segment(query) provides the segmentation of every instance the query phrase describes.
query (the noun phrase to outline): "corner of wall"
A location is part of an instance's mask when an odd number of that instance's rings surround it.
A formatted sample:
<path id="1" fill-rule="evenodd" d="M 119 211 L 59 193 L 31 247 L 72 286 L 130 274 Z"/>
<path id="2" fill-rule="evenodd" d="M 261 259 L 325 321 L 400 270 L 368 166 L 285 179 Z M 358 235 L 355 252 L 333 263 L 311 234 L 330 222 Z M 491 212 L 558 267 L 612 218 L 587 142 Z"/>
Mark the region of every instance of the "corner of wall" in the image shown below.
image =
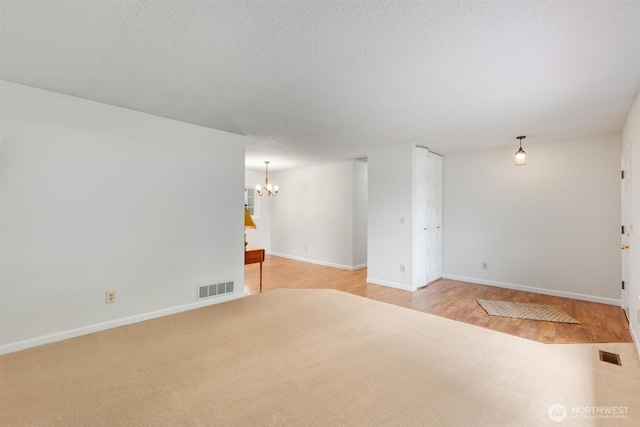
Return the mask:
<path id="1" fill-rule="evenodd" d="M 640 353 L 640 228 L 640 197 L 636 196 L 640 193 L 640 93 L 639 93 L 628 116 L 623 129 L 623 138 L 624 144 L 629 144 L 631 153 L 630 167 L 631 171 L 630 199 L 630 224 L 635 224 L 636 232 L 633 225 L 629 243 L 630 248 L 628 254 L 629 259 L 628 286 L 629 328 L 639 355 Z"/>

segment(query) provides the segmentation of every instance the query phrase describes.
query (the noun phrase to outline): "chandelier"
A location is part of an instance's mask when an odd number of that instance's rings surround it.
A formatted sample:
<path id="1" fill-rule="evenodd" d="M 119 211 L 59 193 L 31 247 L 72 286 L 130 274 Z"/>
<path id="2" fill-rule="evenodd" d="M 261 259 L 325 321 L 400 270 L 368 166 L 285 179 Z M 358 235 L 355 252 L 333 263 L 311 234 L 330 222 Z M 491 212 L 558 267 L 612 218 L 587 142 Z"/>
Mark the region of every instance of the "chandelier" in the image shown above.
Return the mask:
<path id="1" fill-rule="evenodd" d="M 268 196 L 274 195 L 278 195 L 279 189 L 278 185 L 274 186 L 269 183 L 268 171 L 268 167 L 269 161 L 265 161 L 265 183 L 264 187 L 260 185 L 256 185 L 255 189 L 258 195 L 262 196 L 265 191 Z"/>

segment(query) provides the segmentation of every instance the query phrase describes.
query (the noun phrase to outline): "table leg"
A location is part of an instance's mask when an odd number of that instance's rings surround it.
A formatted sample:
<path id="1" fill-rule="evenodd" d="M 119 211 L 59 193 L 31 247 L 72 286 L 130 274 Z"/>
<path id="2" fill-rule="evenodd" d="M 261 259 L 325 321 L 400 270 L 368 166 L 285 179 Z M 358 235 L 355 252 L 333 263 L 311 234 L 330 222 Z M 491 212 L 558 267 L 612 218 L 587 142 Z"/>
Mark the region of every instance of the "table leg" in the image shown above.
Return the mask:
<path id="1" fill-rule="evenodd" d="M 262 272 L 263 268 L 262 261 L 260 263 L 260 292 L 262 292 Z"/>

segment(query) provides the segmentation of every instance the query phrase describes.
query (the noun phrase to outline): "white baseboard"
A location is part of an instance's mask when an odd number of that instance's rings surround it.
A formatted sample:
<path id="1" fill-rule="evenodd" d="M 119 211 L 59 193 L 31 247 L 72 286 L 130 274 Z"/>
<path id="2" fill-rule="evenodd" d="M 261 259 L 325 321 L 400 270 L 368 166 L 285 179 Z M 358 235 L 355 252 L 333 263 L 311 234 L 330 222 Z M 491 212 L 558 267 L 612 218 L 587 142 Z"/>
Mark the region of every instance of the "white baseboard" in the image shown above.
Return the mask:
<path id="1" fill-rule="evenodd" d="M 442 278 L 435 279 L 424 285 L 418 287 L 414 287 L 410 285 L 400 284 L 402 283 L 391 282 L 375 278 L 367 277 L 366 280 L 367 283 L 386 286 L 408 291 L 413 292 L 426 287 L 435 282 Z"/>
<path id="2" fill-rule="evenodd" d="M 443 278 L 448 279 L 485 285 L 518 290 L 561 297 L 600 303 L 611 305 L 621 306 L 621 300 L 569 292 L 519 285 L 503 282 L 491 281 L 482 279 L 444 274 Z"/>
<path id="3" fill-rule="evenodd" d="M 77 337 L 88 334 L 157 318 L 207 306 L 221 303 L 245 297 L 244 291 L 207 300 L 164 309 L 113 320 L 101 323 L 34 338 L 14 343 L 11 343 L 0 346 L 0 355 L 11 353 L 42 345 Z"/>
<path id="4" fill-rule="evenodd" d="M 365 282 L 378 285 L 386 286 L 403 290 L 410 291 L 414 291 L 414 290 L 411 286 L 395 282 L 392 282 L 378 279 L 370 277 L 367 277 Z"/>
<path id="5" fill-rule="evenodd" d="M 276 256 L 280 257 L 308 263 L 347 270 L 352 271 L 364 268 L 368 265 L 367 264 L 363 264 L 352 266 L 338 264 L 327 262 L 311 259 L 284 254 L 275 252 L 271 252 L 270 255 Z"/>

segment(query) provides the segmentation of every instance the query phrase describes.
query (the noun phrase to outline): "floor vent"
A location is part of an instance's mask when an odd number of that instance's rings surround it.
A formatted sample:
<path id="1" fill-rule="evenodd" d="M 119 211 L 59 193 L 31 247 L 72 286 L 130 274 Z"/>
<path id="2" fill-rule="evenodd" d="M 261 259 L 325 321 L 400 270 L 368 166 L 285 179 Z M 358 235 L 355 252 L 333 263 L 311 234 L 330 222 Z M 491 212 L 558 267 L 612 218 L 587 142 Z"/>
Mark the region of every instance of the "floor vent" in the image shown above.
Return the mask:
<path id="1" fill-rule="evenodd" d="M 601 361 L 613 364 L 620 366 L 622 366 L 619 354 L 612 353 L 601 350 L 599 350 L 599 357 Z"/>
<path id="2" fill-rule="evenodd" d="M 216 296 L 228 293 L 232 293 L 234 289 L 234 284 L 233 280 L 228 282 L 222 282 L 209 285 L 205 285 L 197 287 L 197 299 L 199 300 Z"/>

